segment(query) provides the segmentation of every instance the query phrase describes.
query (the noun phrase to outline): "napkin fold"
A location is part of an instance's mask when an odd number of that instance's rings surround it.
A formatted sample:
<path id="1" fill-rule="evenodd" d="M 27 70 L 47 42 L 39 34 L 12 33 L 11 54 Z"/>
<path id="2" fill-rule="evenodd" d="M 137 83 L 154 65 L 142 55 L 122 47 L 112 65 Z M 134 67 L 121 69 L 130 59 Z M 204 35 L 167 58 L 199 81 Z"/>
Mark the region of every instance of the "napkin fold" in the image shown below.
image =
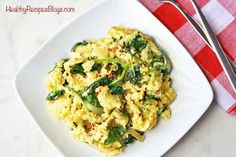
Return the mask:
<path id="1" fill-rule="evenodd" d="M 207 45 L 201 38 L 194 29 L 187 21 L 184 17 L 175 7 L 170 4 L 165 3 L 161 3 L 156 0 L 140 0 L 140 2 L 150 10 L 153 14 L 156 17 L 172 32 L 185 47 L 202 70 L 206 76 L 212 87 L 214 92 L 214 100 L 226 110 L 229 114 L 236 115 L 236 94 L 230 84 L 214 52 Z M 236 9 L 236 5 L 235 0 L 197 0 L 197 2 L 207 19 L 224 50 L 232 60 L 236 63 Z M 193 18 L 197 19 L 198 18 L 191 4 L 190 0 L 177 0 L 181 6 L 183 6 Z"/>

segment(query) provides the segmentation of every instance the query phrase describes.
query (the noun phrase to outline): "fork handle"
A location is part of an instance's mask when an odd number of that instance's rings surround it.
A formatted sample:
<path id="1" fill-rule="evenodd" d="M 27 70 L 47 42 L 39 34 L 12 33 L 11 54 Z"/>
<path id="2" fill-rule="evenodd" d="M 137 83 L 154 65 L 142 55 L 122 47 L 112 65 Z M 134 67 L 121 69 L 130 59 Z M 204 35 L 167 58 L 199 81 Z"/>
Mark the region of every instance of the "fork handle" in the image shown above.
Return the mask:
<path id="1" fill-rule="evenodd" d="M 227 58 L 226 55 L 223 50 L 212 30 L 204 15 L 200 9 L 197 5 L 195 1 L 196 0 L 191 0 L 192 4 L 193 5 L 196 12 L 199 16 L 201 22 L 205 31 L 207 38 L 212 46 L 212 47 L 222 66 L 224 70 L 226 75 L 230 82 L 234 90 L 235 93 L 236 91 L 236 76 L 234 72 L 232 67 L 231 67 L 230 63 Z"/>

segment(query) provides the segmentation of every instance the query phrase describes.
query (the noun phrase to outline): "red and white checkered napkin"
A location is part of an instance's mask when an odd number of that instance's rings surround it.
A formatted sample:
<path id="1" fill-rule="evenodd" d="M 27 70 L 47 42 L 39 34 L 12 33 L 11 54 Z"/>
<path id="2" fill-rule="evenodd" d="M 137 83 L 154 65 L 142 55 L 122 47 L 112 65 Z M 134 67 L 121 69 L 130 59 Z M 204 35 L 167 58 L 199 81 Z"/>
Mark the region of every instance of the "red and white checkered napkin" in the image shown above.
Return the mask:
<path id="1" fill-rule="evenodd" d="M 187 21 L 182 15 L 176 8 L 169 4 L 165 4 L 161 3 L 156 0 L 140 0 L 162 23 L 166 25 L 169 29 L 182 43 L 187 49 L 206 75 L 214 91 L 215 97 L 214 99 L 230 114 L 236 114 L 236 93 L 234 93 L 232 88 L 215 54 L 204 42 L 201 38 Z M 230 56 L 233 61 L 236 62 L 236 4 L 235 0 L 197 0 L 198 4 L 201 8 L 208 21 L 226 53 Z M 190 0 L 177 0 L 195 19 L 197 16 L 191 4 Z"/>

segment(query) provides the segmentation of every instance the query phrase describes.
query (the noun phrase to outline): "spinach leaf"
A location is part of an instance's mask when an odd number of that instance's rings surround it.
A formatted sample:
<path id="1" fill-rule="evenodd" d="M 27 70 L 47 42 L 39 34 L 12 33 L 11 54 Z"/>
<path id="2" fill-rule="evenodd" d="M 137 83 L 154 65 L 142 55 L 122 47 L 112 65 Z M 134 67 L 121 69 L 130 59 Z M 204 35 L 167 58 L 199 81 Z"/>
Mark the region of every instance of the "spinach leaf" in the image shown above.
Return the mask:
<path id="1" fill-rule="evenodd" d="M 128 138 L 126 138 L 120 141 L 120 142 L 123 147 L 127 147 L 127 145 L 132 143 L 136 140 L 132 135 L 128 135 Z"/>
<path id="2" fill-rule="evenodd" d="M 138 52 L 141 52 L 145 47 L 146 49 L 147 43 L 145 40 L 143 40 L 141 35 L 139 33 L 131 42 L 131 44 L 130 42 L 131 47 L 135 48 Z"/>
<path id="3" fill-rule="evenodd" d="M 152 62 L 152 65 L 157 62 L 161 62 L 164 63 L 165 59 L 163 55 L 154 55 Z"/>
<path id="4" fill-rule="evenodd" d="M 96 64 L 105 62 L 107 63 L 111 63 L 116 65 L 115 73 L 116 71 L 118 75 L 119 74 L 121 75 L 115 80 L 113 80 L 109 78 L 105 77 L 98 80 L 94 82 L 86 88 L 84 94 L 85 96 L 89 94 L 89 93 L 93 93 L 98 86 L 103 86 L 108 85 L 109 89 L 110 89 L 112 94 L 119 95 L 120 95 L 124 93 L 124 89 L 122 87 L 120 83 L 122 82 L 125 77 L 129 66 L 127 65 L 129 64 L 124 63 L 120 60 L 116 59 L 109 58 L 105 59 L 97 59 L 95 60 Z"/>
<path id="5" fill-rule="evenodd" d="M 130 117 L 130 113 L 126 111 L 122 114 L 126 117 Z"/>
<path id="6" fill-rule="evenodd" d="M 95 81 L 90 85 L 86 88 L 82 95 L 83 95 L 83 99 L 88 103 L 96 107 L 101 107 L 101 106 L 95 93 L 95 89 L 100 86 L 110 85 L 109 84 L 111 83 L 111 79 L 110 79 L 106 77 L 102 78 L 98 79 L 100 80 Z"/>
<path id="7" fill-rule="evenodd" d="M 95 81 L 86 88 L 84 94 L 85 92 L 85 95 L 89 93 L 91 93 L 95 92 L 95 90 L 97 87 L 102 86 L 109 85 L 110 84 L 112 80 L 106 77 L 102 77 L 104 78 L 101 78 Z"/>
<path id="8" fill-rule="evenodd" d="M 127 72 L 126 80 L 130 80 L 131 83 L 136 85 L 139 84 L 140 84 L 141 79 L 141 75 L 140 66 L 134 66 L 132 69 Z"/>
<path id="9" fill-rule="evenodd" d="M 64 87 L 68 86 L 68 84 L 69 84 L 67 80 L 65 80 L 63 84 Z"/>
<path id="10" fill-rule="evenodd" d="M 89 95 L 85 97 L 86 102 L 96 107 L 101 107 L 101 106 L 96 95 L 94 94 L 96 93 L 93 93 L 89 94 Z"/>
<path id="11" fill-rule="evenodd" d="M 102 67 L 102 65 L 97 63 L 94 63 L 90 71 L 92 72 L 95 71 L 100 70 Z"/>
<path id="12" fill-rule="evenodd" d="M 161 74 L 162 72 L 164 76 L 169 75 L 171 71 L 171 69 L 166 66 L 162 65 L 163 66 L 158 66 L 157 65 L 156 70 L 161 72 Z"/>
<path id="13" fill-rule="evenodd" d="M 157 113 L 159 117 L 165 110 L 166 112 L 167 107 L 165 106 L 163 107 L 159 110 L 158 109 L 158 113 Z"/>
<path id="14" fill-rule="evenodd" d="M 153 104 L 154 99 L 155 100 L 159 100 L 161 99 L 155 96 L 156 95 L 149 94 L 145 94 L 143 103 L 140 109 L 143 113 L 144 110 L 146 105 L 149 104 Z"/>
<path id="15" fill-rule="evenodd" d="M 146 48 L 147 44 L 147 43 L 142 37 L 140 34 L 136 35 L 134 39 L 127 44 L 125 46 L 126 51 L 132 55 L 136 55 L 132 53 L 131 50 L 132 48 L 138 52 L 139 53 L 144 49 Z"/>
<path id="16" fill-rule="evenodd" d="M 115 67 L 116 67 L 114 70 L 114 72 L 118 75 L 120 75 L 122 72 L 124 68 L 118 63 L 115 63 Z"/>
<path id="17" fill-rule="evenodd" d="M 82 65 L 84 63 L 79 63 L 77 64 L 76 64 L 72 67 L 70 71 L 72 75 L 73 74 L 81 74 L 85 75 L 84 69 Z"/>
<path id="18" fill-rule="evenodd" d="M 76 52 L 75 51 L 78 46 L 84 46 L 88 44 L 88 42 L 86 41 L 80 41 L 82 42 L 77 42 L 71 49 L 72 52 Z"/>
<path id="19" fill-rule="evenodd" d="M 114 83 L 116 84 L 111 84 L 108 86 L 111 92 L 111 94 L 118 95 L 122 95 L 125 91 L 122 86 L 118 83 Z"/>
<path id="20" fill-rule="evenodd" d="M 115 80 L 113 80 L 111 84 L 108 85 L 110 86 L 108 86 L 112 94 L 117 95 L 122 95 L 125 91 L 121 85 L 121 84 L 123 81 L 126 75 L 127 71 L 129 67 L 127 64 L 124 68 L 122 68 L 123 71 L 121 73 L 119 77 Z"/>
<path id="21" fill-rule="evenodd" d="M 146 95 L 147 98 L 145 99 L 156 99 L 155 95 L 149 94 Z"/>
<path id="22" fill-rule="evenodd" d="M 159 102 L 160 98 L 155 96 L 156 95 L 150 94 L 146 94 L 144 98 L 144 101 L 149 100 L 158 100 Z"/>
<path id="23" fill-rule="evenodd" d="M 64 65 L 66 61 L 67 62 L 69 59 L 67 58 L 65 59 L 63 59 L 63 63 L 61 68 L 60 66 L 60 68 L 62 75 L 65 71 Z"/>
<path id="24" fill-rule="evenodd" d="M 114 37 L 112 37 L 113 42 L 116 42 L 118 40 Z"/>
<path id="25" fill-rule="evenodd" d="M 54 71 L 57 67 L 57 62 L 54 66 L 48 73 L 49 74 Z"/>
<path id="26" fill-rule="evenodd" d="M 120 140 L 127 130 L 126 128 L 120 127 L 114 127 L 110 129 L 108 135 L 107 139 L 103 142 L 105 143 L 103 144 L 108 145 L 116 141 Z"/>
<path id="27" fill-rule="evenodd" d="M 51 92 L 47 95 L 46 100 L 54 100 L 58 99 L 61 95 L 63 95 L 65 91 L 63 90 L 56 90 Z"/>

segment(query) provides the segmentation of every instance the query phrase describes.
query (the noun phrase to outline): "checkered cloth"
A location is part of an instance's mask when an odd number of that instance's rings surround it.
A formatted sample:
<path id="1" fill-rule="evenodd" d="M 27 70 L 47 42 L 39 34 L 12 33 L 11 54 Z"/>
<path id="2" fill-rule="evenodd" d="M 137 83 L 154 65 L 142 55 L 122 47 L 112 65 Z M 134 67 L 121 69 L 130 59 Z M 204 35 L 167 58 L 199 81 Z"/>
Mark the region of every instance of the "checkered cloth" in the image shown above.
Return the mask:
<path id="1" fill-rule="evenodd" d="M 161 3 L 156 0 L 140 0 L 162 23 L 166 25 L 169 29 L 179 40 L 186 48 L 200 67 L 205 74 L 209 81 L 214 91 L 215 97 L 214 96 L 215 101 L 223 107 L 228 113 L 232 114 L 236 114 L 236 94 L 233 90 L 215 54 L 206 44 L 182 15 L 175 7 L 170 4 L 165 3 Z M 236 0 L 197 0 L 197 2 L 206 17 L 222 46 L 224 50 L 230 57 L 236 63 Z M 180 4 L 182 6 L 198 21 L 198 18 L 190 1 L 191 0 L 177 0 Z"/>

